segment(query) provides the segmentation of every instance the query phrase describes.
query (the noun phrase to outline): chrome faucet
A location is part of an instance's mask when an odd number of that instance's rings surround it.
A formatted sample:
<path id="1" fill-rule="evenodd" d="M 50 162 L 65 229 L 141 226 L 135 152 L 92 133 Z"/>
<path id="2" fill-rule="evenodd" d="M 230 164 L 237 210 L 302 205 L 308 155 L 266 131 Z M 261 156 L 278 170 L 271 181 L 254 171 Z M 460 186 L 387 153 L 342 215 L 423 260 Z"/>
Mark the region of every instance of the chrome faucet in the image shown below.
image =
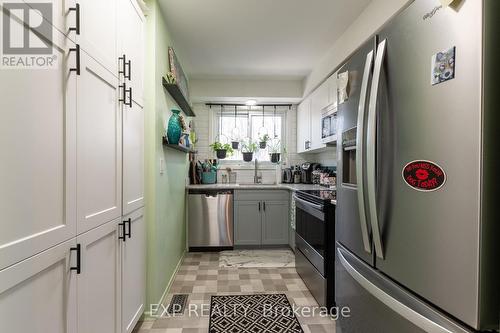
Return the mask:
<path id="1" fill-rule="evenodd" d="M 254 183 L 256 184 L 260 184 L 262 181 L 262 175 L 259 175 L 258 172 L 258 160 L 259 159 L 255 158 L 254 171 Z"/>

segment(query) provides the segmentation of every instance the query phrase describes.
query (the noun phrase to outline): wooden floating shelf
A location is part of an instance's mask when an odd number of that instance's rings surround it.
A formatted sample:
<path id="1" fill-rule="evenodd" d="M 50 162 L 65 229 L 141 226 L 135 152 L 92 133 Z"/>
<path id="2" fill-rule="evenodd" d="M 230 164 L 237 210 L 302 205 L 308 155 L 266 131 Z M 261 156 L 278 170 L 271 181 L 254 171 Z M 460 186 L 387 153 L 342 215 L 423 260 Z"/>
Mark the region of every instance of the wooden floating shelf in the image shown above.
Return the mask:
<path id="1" fill-rule="evenodd" d="M 164 79 L 166 78 L 162 78 L 162 83 L 165 88 L 176 102 L 181 109 L 186 115 L 187 116 L 191 117 L 195 117 L 195 114 L 192 109 L 188 102 L 182 93 L 178 85 L 174 83 L 169 83 Z"/>
<path id="2" fill-rule="evenodd" d="M 162 140 L 164 146 L 168 148 L 186 153 L 195 153 L 197 152 L 189 148 L 176 144 L 168 144 L 166 137 L 163 137 Z"/>

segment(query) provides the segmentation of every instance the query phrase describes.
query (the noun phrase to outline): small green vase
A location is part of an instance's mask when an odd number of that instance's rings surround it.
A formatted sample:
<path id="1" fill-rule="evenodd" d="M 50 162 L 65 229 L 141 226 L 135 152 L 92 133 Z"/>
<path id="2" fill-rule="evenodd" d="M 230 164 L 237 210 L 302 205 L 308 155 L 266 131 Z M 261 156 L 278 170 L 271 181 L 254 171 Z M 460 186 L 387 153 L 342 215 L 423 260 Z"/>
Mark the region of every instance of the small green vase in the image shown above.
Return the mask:
<path id="1" fill-rule="evenodd" d="M 171 144 L 178 144 L 181 137 L 182 131 L 179 117 L 180 111 L 181 110 L 176 109 L 172 109 L 172 115 L 169 120 L 168 124 L 167 133 L 168 143 Z"/>

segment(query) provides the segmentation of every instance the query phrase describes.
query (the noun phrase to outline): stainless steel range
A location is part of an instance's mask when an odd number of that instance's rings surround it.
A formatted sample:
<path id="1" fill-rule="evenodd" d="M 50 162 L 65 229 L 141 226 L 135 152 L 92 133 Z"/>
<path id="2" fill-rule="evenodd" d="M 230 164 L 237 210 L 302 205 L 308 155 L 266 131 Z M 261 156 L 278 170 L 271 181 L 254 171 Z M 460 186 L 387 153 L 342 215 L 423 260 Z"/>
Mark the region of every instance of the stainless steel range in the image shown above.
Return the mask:
<path id="1" fill-rule="evenodd" d="M 313 190 L 311 191 L 299 191 L 295 193 L 294 197 L 296 204 L 296 267 L 297 271 L 317 301 L 320 306 L 324 306 L 330 308 L 334 306 L 334 275 L 335 239 L 334 235 L 335 225 L 335 206 L 333 203 L 335 199 L 335 191 L 331 190 Z"/>

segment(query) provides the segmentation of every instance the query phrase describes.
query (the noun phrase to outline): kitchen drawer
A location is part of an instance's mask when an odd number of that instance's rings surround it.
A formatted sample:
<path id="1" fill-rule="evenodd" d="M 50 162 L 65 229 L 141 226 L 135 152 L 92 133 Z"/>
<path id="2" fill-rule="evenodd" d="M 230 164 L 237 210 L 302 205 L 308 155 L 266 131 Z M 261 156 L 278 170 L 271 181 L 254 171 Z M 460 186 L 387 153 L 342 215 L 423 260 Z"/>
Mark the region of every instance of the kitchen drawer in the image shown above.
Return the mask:
<path id="1" fill-rule="evenodd" d="M 235 190 L 234 195 L 235 201 L 289 201 L 289 195 L 288 191 L 284 190 Z"/>

